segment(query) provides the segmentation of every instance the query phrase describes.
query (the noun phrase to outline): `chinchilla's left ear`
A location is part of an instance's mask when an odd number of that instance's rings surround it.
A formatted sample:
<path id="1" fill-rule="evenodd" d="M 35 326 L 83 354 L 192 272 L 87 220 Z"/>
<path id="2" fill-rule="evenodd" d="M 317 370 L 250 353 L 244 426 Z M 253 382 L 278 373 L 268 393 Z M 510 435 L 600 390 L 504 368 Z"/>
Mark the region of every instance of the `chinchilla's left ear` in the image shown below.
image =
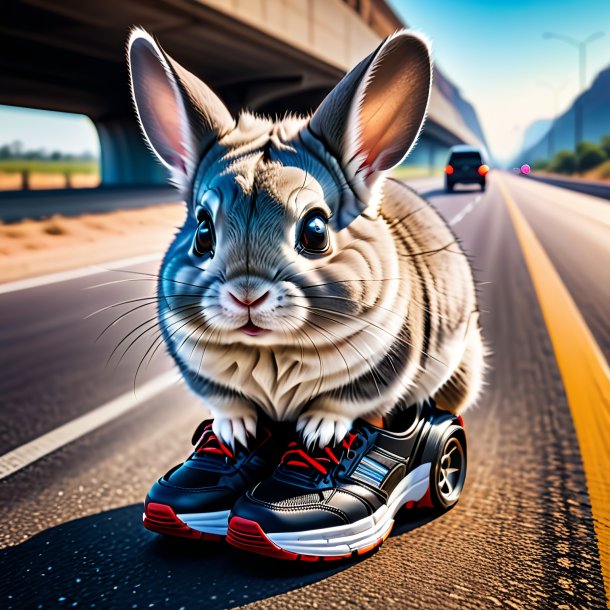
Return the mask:
<path id="1" fill-rule="evenodd" d="M 213 138 L 220 138 L 234 128 L 234 120 L 220 99 L 201 81 L 166 54 L 149 33 L 140 28 L 134 28 L 130 34 L 127 47 L 127 55 L 132 96 L 144 138 L 164 166 L 170 170 L 173 182 L 184 191 L 189 185 L 202 152 Z"/>
<path id="2" fill-rule="evenodd" d="M 417 139 L 425 118 L 430 93 L 432 77 L 431 59 L 427 43 L 418 35 L 402 30 L 387 38 L 375 51 L 349 72 L 324 100 L 314 114 L 310 122 L 311 131 L 321 138 L 340 163 L 348 181 L 357 194 L 361 205 L 366 203 L 370 197 L 372 187 L 385 170 L 393 168 L 403 160 Z M 342 215 L 355 217 L 364 210 L 341 210 Z"/>

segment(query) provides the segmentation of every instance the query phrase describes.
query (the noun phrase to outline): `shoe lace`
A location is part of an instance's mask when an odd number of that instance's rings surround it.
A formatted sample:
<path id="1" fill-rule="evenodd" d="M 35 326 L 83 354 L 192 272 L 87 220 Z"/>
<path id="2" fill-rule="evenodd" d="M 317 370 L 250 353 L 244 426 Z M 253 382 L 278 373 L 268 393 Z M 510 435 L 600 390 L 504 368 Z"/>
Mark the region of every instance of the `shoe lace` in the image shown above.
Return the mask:
<path id="1" fill-rule="evenodd" d="M 197 449 L 194 451 L 198 454 L 213 454 L 222 456 L 228 458 L 234 458 L 233 452 L 220 441 L 213 431 L 212 425 L 211 421 L 203 427 L 202 433 L 199 439 L 195 444 Z"/>
<path id="2" fill-rule="evenodd" d="M 326 476 L 333 464 L 337 465 L 341 462 L 336 451 L 344 449 L 349 451 L 358 434 L 348 433 L 341 443 L 332 447 L 328 446 L 314 451 L 295 441 L 289 444 L 287 450 L 279 462 L 285 466 L 289 466 L 308 469 L 313 469 Z"/>

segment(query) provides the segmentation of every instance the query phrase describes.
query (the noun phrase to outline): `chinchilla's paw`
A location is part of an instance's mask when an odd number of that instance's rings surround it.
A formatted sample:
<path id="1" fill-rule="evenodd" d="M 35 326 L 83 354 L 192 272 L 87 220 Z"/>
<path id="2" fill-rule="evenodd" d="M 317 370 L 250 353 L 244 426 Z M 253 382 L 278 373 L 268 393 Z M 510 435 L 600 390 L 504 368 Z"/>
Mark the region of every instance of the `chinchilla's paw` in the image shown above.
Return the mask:
<path id="1" fill-rule="evenodd" d="M 256 415 L 242 415 L 244 416 L 226 417 L 215 417 L 213 421 L 212 428 L 215 435 L 220 439 L 222 443 L 234 450 L 236 446 L 236 442 L 240 443 L 244 448 L 248 446 L 247 434 L 256 437 L 257 420 Z"/>
<path id="2" fill-rule="evenodd" d="M 353 422 L 351 418 L 335 413 L 319 410 L 309 410 L 300 416 L 297 421 L 297 430 L 301 435 L 303 442 L 308 448 L 323 447 L 336 444 L 342 440 L 351 428 Z"/>

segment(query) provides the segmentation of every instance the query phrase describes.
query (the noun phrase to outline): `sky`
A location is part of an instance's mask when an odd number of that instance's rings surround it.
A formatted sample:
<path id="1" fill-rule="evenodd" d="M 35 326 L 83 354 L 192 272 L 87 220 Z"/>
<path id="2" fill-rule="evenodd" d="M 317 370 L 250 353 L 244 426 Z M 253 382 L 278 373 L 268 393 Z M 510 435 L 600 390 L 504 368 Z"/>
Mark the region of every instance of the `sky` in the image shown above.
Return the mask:
<path id="1" fill-rule="evenodd" d="M 35 150 L 43 148 L 50 152 L 57 150 L 66 153 L 79 153 L 89 151 L 99 158 L 99 142 L 96 130 L 91 120 L 86 116 L 64 113 L 11 107 L 0 105 L 0 145 L 9 144 L 17 140 L 23 141 L 24 150 Z"/>
<path id="2" fill-rule="evenodd" d="M 559 114 L 569 107 L 579 90 L 578 50 L 562 41 L 543 39 L 542 33 L 552 32 L 583 40 L 593 33 L 603 31 L 605 36 L 587 46 L 587 87 L 600 70 L 610 65 L 610 0 L 387 0 L 410 27 L 425 33 L 432 42 L 433 55 L 437 65 L 460 89 L 463 96 L 474 105 L 492 152 L 498 160 L 507 161 L 519 150 L 526 127 L 534 120 L 553 117 L 555 95 L 548 87 L 562 90 L 557 96 Z"/>

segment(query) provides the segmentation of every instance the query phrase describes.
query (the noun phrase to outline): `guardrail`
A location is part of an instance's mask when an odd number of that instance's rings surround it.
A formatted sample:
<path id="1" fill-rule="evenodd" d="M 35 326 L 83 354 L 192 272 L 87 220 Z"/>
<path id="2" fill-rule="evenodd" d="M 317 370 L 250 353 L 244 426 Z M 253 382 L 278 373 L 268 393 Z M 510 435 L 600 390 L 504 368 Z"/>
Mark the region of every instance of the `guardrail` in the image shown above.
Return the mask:
<path id="1" fill-rule="evenodd" d="M 583 180 L 551 176 L 544 176 L 535 174 L 531 174 L 526 178 L 535 180 L 559 187 L 610 200 L 610 183 Z"/>

